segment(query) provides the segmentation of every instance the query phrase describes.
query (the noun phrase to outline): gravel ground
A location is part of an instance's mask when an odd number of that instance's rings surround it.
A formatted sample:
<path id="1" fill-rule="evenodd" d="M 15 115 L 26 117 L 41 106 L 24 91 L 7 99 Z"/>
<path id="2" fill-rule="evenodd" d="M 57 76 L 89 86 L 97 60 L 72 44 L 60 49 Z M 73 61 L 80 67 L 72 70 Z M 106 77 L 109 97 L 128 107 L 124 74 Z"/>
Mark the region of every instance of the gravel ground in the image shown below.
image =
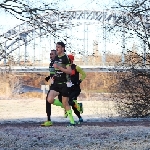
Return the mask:
<path id="1" fill-rule="evenodd" d="M 114 106 L 112 102 L 108 103 L 102 102 L 83 102 L 84 106 L 84 114 L 82 115 L 85 121 L 83 124 L 78 125 L 75 127 L 65 127 L 68 123 L 68 119 L 63 119 L 63 110 L 57 107 L 52 106 L 53 113 L 53 117 L 54 125 L 50 127 L 40 127 L 41 122 L 45 121 L 45 102 L 41 100 L 31 100 L 21 100 L 23 101 L 15 100 L 0 100 L 0 150 L 81 150 L 144 150 L 150 150 L 150 119 L 148 118 L 144 119 L 122 118 L 117 117 L 115 110 L 113 110 Z"/>
<path id="2" fill-rule="evenodd" d="M 34 127 L 33 126 L 29 126 L 23 127 L 25 126 L 8 126 L 0 128 L 0 149 L 17 150 L 19 149 L 24 150 L 80 150 L 78 149 L 87 150 L 134 150 L 146 150 L 150 149 L 150 128 L 142 126 L 123 126 L 109 127 L 91 126 L 84 125 L 76 127 L 69 127 L 69 128 L 62 126 L 42 127 L 38 126 Z"/>

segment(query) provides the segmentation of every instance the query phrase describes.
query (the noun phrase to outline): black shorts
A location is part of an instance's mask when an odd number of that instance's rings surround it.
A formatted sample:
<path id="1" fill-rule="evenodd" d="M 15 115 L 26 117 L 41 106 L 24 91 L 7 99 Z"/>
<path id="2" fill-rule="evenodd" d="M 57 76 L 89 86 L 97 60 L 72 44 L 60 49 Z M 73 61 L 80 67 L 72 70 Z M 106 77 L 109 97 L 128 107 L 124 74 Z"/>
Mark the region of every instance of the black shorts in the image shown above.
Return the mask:
<path id="1" fill-rule="evenodd" d="M 69 101 L 77 100 L 77 98 L 80 94 L 80 91 L 78 90 L 74 91 L 70 91 L 69 97 Z"/>
<path id="2" fill-rule="evenodd" d="M 51 84 L 50 86 L 50 90 L 53 89 L 54 84 Z"/>
<path id="3" fill-rule="evenodd" d="M 69 97 L 69 90 L 66 83 L 59 84 L 55 83 L 54 83 L 50 90 L 53 90 L 62 94 L 60 95 L 64 97 Z"/>
<path id="4" fill-rule="evenodd" d="M 74 90 L 70 88 L 69 89 L 69 101 L 72 102 L 73 100 L 77 100 L 77 98 L 80 94 L 81 90 L 79 89 Z M 62 102 L 62 97 L 61 92 L 58 96 L 59 101 Z"/>

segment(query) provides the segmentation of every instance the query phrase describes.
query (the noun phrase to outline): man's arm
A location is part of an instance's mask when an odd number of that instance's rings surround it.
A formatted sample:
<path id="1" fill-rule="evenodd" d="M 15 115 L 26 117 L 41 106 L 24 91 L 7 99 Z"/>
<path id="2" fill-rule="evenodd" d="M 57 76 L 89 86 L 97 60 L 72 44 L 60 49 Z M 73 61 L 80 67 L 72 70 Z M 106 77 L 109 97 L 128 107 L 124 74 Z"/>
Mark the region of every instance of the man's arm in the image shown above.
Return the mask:
<path id="1" fill-rule="evenodd" d="M 67 65 L 66 68 L 62 68 L 64 67 L 59 66 L 56 64 L 52 65 L 55 67 L 53 68 L 56 68 L 67 74 L 71 74 L 72 72 L 72 70 L 70 64 Z"/>
<path id="2" fill-rule="evenodd" d="M 78 66 L 76 66 L 77 73 L 78 71 L 81 75 L 81 79 L 79 80 L 83 81 L 86 77 L 86 73 L 82 70 L 84 69 L 82 69 Z"/>

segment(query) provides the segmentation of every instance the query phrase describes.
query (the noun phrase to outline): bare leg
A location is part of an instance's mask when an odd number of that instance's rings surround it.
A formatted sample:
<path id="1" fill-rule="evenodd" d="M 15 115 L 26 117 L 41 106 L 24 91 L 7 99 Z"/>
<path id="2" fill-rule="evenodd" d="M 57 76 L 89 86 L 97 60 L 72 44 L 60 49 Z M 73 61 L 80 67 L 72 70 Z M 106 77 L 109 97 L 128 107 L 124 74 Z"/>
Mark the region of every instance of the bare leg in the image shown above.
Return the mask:
<path id="1" fill-rule="evenodd" d="M 50 91 L 47 97 L 47 101 L 52 104 L 54 103 L 54 98 L 59 95 L 59 92 L 53 91 L 55 90 L 50 90 Z"/>
<path id="2" fill-rule="evenodd" d="M 71 108 L 68 102 L 69 100 L 69 98 L 67 97 L 63 97 L 62 95 L 62 102 L 64 107 L 66 111 L 71 109 Z"/>
<path id="3" fill-rule="evenodd" d="M 67 97 L 63 97 L 62 95 L 62 102 L 65 109 L 67 113 L 70 120 L 70 122 L 73 126 L 75 124 L 74 119 L 72 115 L 72 111 L 70 106 L 68 102 L 69 98 Z"/>

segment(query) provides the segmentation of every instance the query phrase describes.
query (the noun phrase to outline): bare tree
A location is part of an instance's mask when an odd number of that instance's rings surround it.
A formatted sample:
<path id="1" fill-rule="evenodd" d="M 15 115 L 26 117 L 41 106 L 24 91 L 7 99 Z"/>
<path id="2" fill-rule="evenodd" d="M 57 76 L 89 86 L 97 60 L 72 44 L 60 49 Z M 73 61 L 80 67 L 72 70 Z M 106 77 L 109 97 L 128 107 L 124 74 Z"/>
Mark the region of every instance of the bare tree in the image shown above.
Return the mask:
<path id="1" fill-rule="evenodd" d="M 40 4 L 42 6 L 35 6 L 30 3 L 29 5 L 27 1 L 15 0 L 4 0 L 3 3 L 0 3 L 0 9 L 3 9 L 7 12 L 11 14 L 18 19 L 22 20 L 23 22 L 26 21 L 28 25 L 29 24 L 34 28 L 35 26 L 39 28 L 40 30 L 44 31 L 45 35 L 52 35 L 54 38 L 59 39 L 61 39 L 65 44 L 69 37 L 67 36 L 62 37 L 56 32 L 59 30 L 63 30 L 67 28 L 66 25 L 56 26 L 56 24 L 45 18 L 43 17 L 47 12 L 47 15 L 54 14 L 56 15 L 56 19 L 61 12 L 60 12 L 55 8 L 57 7 L 52 5 L 54 4 L 47 4 L 41 1 Z M 12 51 L 7 52 L 3 49 L 1 49 L 0 52 L 0 60 L 4 58 L 7 59 L 8 57 Z M 21 32 L 20 37 L 16 38 L 16 41 L 21 40 L 25 42 L 23 43 L 26 43 L 24 37 L 28 35 L 28 33 L 22 33 Z M 59 2 L 58 0 L 57 4 Z M 4 44 L 3 47 L 5 47 Z M 33 32 L 32 30 L 31 32 Z"/>
<path id="2" fill-rule="evenodd" d="M 123 17 L 119 20 L 120 24 L 122 21 L 122 26 L 118 25 L 117 21 L 114 28 L 119 27 L 123 28 L 122 32 L 127 33 L 131 36 L 132 35 L 137 35 L 142 42 L 143 42 L 144 48 L 143 55 L 137 51 L 133 50 L 134 49 L 127 50 L 127 52 L 125 56 L 124 71 L 123 72 L 119 72 L 117 75 L 118 83 L 113 86 L 112 91 L 114 93 L 118 93 L 113 95 L 115 99 L 117 105 L 117 109 L 121 116 L 134 117 L 145 117 L 150 115 L 150 94 L 149 96 L 150 90 L 149 92 L 150 86 L 149 88 L 150 80 L 150 73 L 148 68 L 146 68 L 150 66 L 149 60 L 150 46 L 150 13 L 149 0 L 137 0 L 139 1 L 134 1 L 129 4 L 124 4 L 118 3 L 118 4 L 117 8 L 127 14 L 127 17 Z"/>
<path id="3" fill-rule="evenodd" d="M 33 17 L 38 15 L 39 13 L 44 12 L 47 10 L 56 11 L 56 9 L 52 9 L 52 6 L 49 4 L 45 4 L 45 3 L 41 1 L 41 6 L 37 7 L 32 5 L 32 4 L 29 5 L 27 1 L 15 0 L 4 0 L 3 3 L 0 3 L 0 8 L 5 10 L 7 12 L 11 14 L 15 17 L 23 21 L 27 21 L 27 20 L 29 21 L 34 18 Z"/>
<path id="4" fill-rule="evenodd" d="M 118 27 L 118 26 L 121 27 L 120 25 L 124 25 L 122 26 L 129 32 L 130 30 L 130 35 L 136 34 L 147 46 L 150 51 L 150 40 L 149 42 L 150 34 L 150 11 L 149 0 L 138 0 L 136 1 L 131 1 L 130 3 L 124 4 L 118 3 L 118 6 L 112 8 L 116 8 L 122 11 L 125 15 L 119 20 L 117 21 L 115 26 Z M 120 24 L 117 23 L 120 22 Z"/>

